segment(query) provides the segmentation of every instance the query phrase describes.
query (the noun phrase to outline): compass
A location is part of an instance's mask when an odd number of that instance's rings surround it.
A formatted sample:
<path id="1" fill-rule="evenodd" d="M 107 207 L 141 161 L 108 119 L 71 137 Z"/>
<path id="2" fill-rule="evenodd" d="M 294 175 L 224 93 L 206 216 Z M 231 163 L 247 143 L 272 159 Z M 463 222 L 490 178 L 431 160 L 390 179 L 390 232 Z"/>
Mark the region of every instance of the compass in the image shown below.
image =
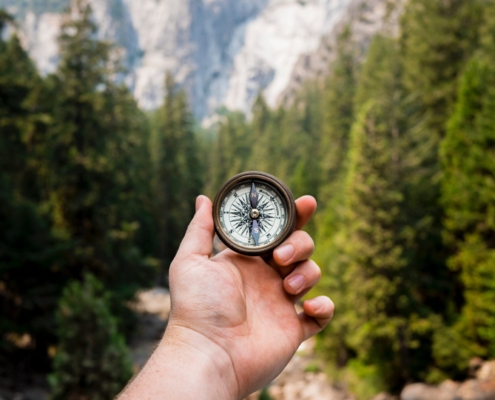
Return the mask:
<path id="1" fill-rule="evenodd" d="M 232 250 L 244 255 L 254 256 L 270 253 L 294 232 L 297 218 L 295 202 L 292 194 L 286 185 L 276 177 L 263 172 L 252 171 L 238 174 L 227 181 L 218 192 L 213 203 L 213 215 L 216 233 L 223 243 Z"/>

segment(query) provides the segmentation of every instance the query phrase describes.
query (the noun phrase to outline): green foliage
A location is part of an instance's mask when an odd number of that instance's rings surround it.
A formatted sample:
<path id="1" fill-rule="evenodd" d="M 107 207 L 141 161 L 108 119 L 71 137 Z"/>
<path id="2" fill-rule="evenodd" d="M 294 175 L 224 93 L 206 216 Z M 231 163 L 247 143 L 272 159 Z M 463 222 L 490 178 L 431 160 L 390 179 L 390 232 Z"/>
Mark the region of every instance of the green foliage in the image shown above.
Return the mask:
<path id="1" fill-rule="evenodd" d="M 103 286 L 94 276 L 87 274 L 82 283 L 77 281 L 69 283 L 61 298 L 57 318 L 59 344 L 54 361 L 54 372 L 49 378 L 52 390 L 52 399 L 82 399 L 109 400 L 115 397 L 131 377 L 133 372 L 129 353 L 122 335 L 117 332 L 117 322 L 110 312 L 108 294 L 104 291 Z"/>
<path id="2" fill-rule="evenodd" d="M 329 203 L 326 213 L 325 225 L 320 227 L 320 235 L 326 238 L 326 247 L 315 254 L 324 269 L 324 276 L 319 286 L 319 292 L 330 294 L 338 306 L 338 314 L 320 342 L 328 358 L 341 367 L 347 365 L 345 377 L 355 389 L 365 397 L 375 390 L 398 390 L 409 380 L 434 379 L 433 371 L 440 371 L 434 360 L 433 336 L 444 329 L 441 317 L 453 307 L 452 295 L 456 284 L 438 253 L 440 238 L 440 227 L 432 222 L 431 213 L 438 208 L 438 183 L 431 178 L 438 172 L 438 165 L 429 163 L 439 142 L 430 143 L 424 139 L 429 129 L 415 123 L 416 111 L 411 105 L 409 92 L 404 87 L 399 42 L 378 35 L 373 41 L 359 75 L 354 104 L 359 114 L 353 126 L 347 161 L 340 168 L 341 173 L 345 172 L 345 179 L 341 178 L 343 189 Z M 367 384 L 366 374 L 375 383 Z M 437 224 L 442 220 L 436 214 Z"/>
<path id="3" fill-rule="evenodd" d="M 352 359 L 349 363 L 342 377 L 349 386 L 350 391 L 360 400 L 366 400 L 371 398 L 377 394 L 386 390 L 388 385 L 383 379 L 383 376 L 375 365 L 364 364 L 360 361 L 356 359 Z"/>
<path id="4" fill-rule="evenodd" d="M 159 257 L 161 264 L 161 270 L 160 283 L 165 284 L 169 266 L 176 253 L 188 225 L 194 213 L 194 200 L 200 194 L 203 184 L 201 176 L 202 169 L 199 154 L 199 147 L 193 130 L 192 117 L 188 108 L 185 94 L 182 90 L 178 90 L 171 75 L 167 75 L 165 84 L 166 94 L 163 105 L 155 114 L 153 132 L 154 163 L 155 217 L 159 225 Z"/>
<path id="5" fill-rule="evenodd" d="M 350 130 L 354 119 L 354 99 L 357 82 L 358 66 L 356 51 L 350 43 L 351 31 L 347 27 L 339 38 L 336 49 L 337 57 L 329 72 L 322 95 L 323 99 L 322 136 L 319 151 L 322 166 L 321 177 L 322 184 L 320 200 L 324 202 L 324 207 L 329 200 L 334 203 L 338 200 L 336 195 L 341 189 L 350 134 Z M 331 219 L 335 218 L 334 207 L 327 207 L 331 215 L 326 217 Z"/>
<path id="6" fill-rule="evenodd" d="M 28 332 L 36 339 L 38 358 L 47 363 L 46 346 L 54 341 L 53 326 L 53 315 L 64 279 L 61 275 L 53 271 L 52 267 L 58 263 L 65 247 L 53 237 L 50 228 L 50 221 L 42 212 L 39 202 L 43 195 L 42 185 L 37 180 L 38 153 L 35 149 L 39 140 L 37 133 L 38 127 L 46 117 L 36 104 L 36 97 L 41 85 L 41 81 L 32 62 L 22 48 L 17 37 L 13 36 L 0 42 L 0 246 L 0 370 L 5 370 L 10 379 L 16 372 L 23 361 L 20 357 L 22 351 L 4 335 L 8 333 L 19 336 Z M 2 13 L 0 17 L 2 28 L 11 21 L 9 16 Z"/>
<path id="7" fill-rule="evenodd" d="M 208 180 L 206 186 L 206 193 L 213 198 L 217 191 L 225 181 L 235 174 L 248 170 L 247 162 L 251 153 L 251 141 L 250 134 L 244 114 L 237 112 L 228 112 L 220 118 L 222 118 L 216 130 L 216 136 L 210 148 L 206 149 L 209 168 L 208 173 Z"/>
<path id="8" fill-rule="evenodd" d="M 138 288 L 148 284 L 153 276 L 153 269 L 148 265 L 136 243 L 135 238 L 141 222 L 138 214 L 142 200 L 141 194 L 148 189 L 142 179 L 148 177 L 144 161 L 148 158 L 146 136 L 142 127 L 143 117 L 126 89 L 116 86 L 110 79 L 116 70 L 109 61 L 109 45 L 94 39 L 96 28 L 90 17 L 91 9 L 79 1 L 74 4 L 75 17 L 67 20 L 63 25 L 59 41 L 61 58 L 57 73 L 47 81 L 53 122 L 48 129 L 45 176 L 50 194 L 49 205 L 57 235 L 72 246 L 66 274 L 74 279 L 80 277 L 84 271 L 91 271 L 123 300 L 129 300 Z M 115 306 L 123 313 L 124 309 L 116 302 Z"/>
<path id="9" fill-rule="evenodd" d="M 268 390 L 265 387 L 261 392 L 259 398 L 259 400 L 271 400 L 272 398 L 269 394 Z"/>
<path id="10" fill-rule="evenodd" d="M 60 39 L 61 61 L 55 74 L 44 79 L 38 76 L 34 65 L 22 48 L 16 36 L 0 40 L 0 223 L 2 230 L 0 243 L 0 371 L 7 371 L 7 378 L 22 385 L 15 373 L 22 377 L 34 371 L 45 373 L 51 367 L 47 349 L 56 343 L 54 314 L 58 300 L 68 281 L 81 279 L 85 271 L 92 271 L 111 293 L 111 310 L 118 317 L 119 329 L 130 332 L 135 318 L 125 303 L 132 299 L 136 290 L 151 283 L 156 273 L 149 258 L 155 251 L 151 193 L 151 164 L 149 160 L 149 138 L 147 121 L 127 89 L 112 83 L 113 73 L 119 70 L 109 62 L 109 45 L 95 40 L 96 26 L 91 22 L 90 9 L 76 1 L 72 20 L 66 15 Z M 28 348 L 22 349 L 10 338 L 23 335 L 31 338 Z M 8 15 L 0 13 L 1 27 L 11 23 Z"/>
<path id="11" fill-rule="evenodd" d="M 373 353 L 381 350 L 385 353 L 379 355 L 380 362 L 395 362 L 389 369 L 397 373 L 404 373 L 405 366 L 400 367 L 400 360 L 391 361 L 386 349 L 397 345 L 398 333 L 406 324 L 401 318 L 401 312 L 396 309 L 398 299 L 403 295 L 401 278 L 405 264 L 400 236 L 400 210 L 403 197 L 400 190 L 399 143 L 400 120 L 396 93 L 400 90 L 395 45 L 390 39 L 377 37 L 372 44 L 367 60 L 364 65 L 356 100 L 360 113 L 352 129 L 347 175 L 345 179 L 344 195 L 345 201 L 341 204 L 342 216 L 337 226 L 338 232 L 333 234 L 332 249 L 327 255 L 333 258 L 325 271 L 336 283 L 327 282 L 341 305 L 344 315 L 331 329 L 339 339 L 327 349 L 339 364 L 345 365 L 349 352 L 355 354 L 366 362 L 373 362 Z"/>
<path id="12" fill-rule="evenodd" d="M 483 1 L 447 0 L 409 0 L 406 5 L 401 24 L 402 32 L 401 42 L 404 71 L 404 84 L 417 100 L 422 113 L 426 114 L 428 125 L 438 134 L 443 134 L 445 130 L 445 122 L 455 99 L 457 84 L 457 78 L 465 63 L 476 48 L 479 33 L 478 29 L 482 20 L 483 6 Z"/>
<path id="13" fill-rule="evenodd" d="M 378 359 L 391 384 L 401 378 L 393 375 L 407 372 L 407 367 L 401 358 L 407 350 L 405 335 L 407 324 L 404 314 L 407 306 L 407 295 L 404 290 L 403 271 L 406 265 L 400 240 L 398 220 L 402 195 L 397 189 L 396 179 L 397 172 L 393 167 L 393 157 L 390 133 L 383 121 L 385 115 L 381 114 L 378 106 L 371 103 L 364 106 L 353 129 L 350 156 L 350 166 L 347 180 L 346 239 L 343 251 L 348 260 L 344 280 L 347 292 L 346 307 L 350 324 L 346 339 L 347 344 L 366 362 L 375 364 Z M 392 354 L 389 349 L 395 350 Z"/>
<path id="14" fill-rule="evenodd" d="M 442 171 L 438 156 L 440 143 L 445 133 L 446 124 L 453 106 L 457 89 L 458 79 L 466 61 L 477 47 L 483 2 L 477 1 L 468 2 L 461 0 L 408 0 L 401 22 L 400 50 L 402 70 L 402 81 L 405 89 L 403 108 L 407 118 L 405 130 L 407 152 L 402 157 L 404 184 L 404 213 L 409 228 L 405 232 L 407 243 L 407 256 L 410 261 L 410 272 L 414 271 L 415 279 L 418 283 L 418 298 L 421 304 L 425 304 L 434 309 L 436 313 L 444 314 L 450 309 L 454 309 L 460 300 L 454 293 L 459 293 L 457 276 L 446 268 L 447 249 L 442 243 L 442 228 L 443 208 L 440 202 L 440 183 Z"/>
<path id="15" fill-rule="evenodd" d="M 321 369 L 318 363 L 311 363 L 304 368 L 304 372 L 317 373 L 321 371 Z"/>
<path id="16" fill-rule="evenodd" d="M 322 135 L 320 147 L 321 168 L 322 172 L 319 202 L 321 221 L 318 225 L 315 258 L 323 270 L 323 277 L 318 289 L 322 294 L 331 293 L 334 301 L 339 305 L 343 304 L 343 279 L 346 262 L 339 243 L 345 240 L 341 229 L 345 206 L 345 178 L 348 165 L 348 152 L 351 127 L 354 120 L 355 108 L 354 101 L 357 83 L 359 64 L 353 47 L 349 41 L 352 33 L 347 27 L 339 38 L 337 45 L 337 58 L 332 64 L 323 89 L 323 112 Z M 336 322 L 333 326 L 333 334 L 335 339 L 331 340 L 329 335 L 321 340 L 327 358 L 341 367 L 347 363 L 349 356 L 345 343 L 345 337 L 347 328 L 345 323 Z"/>
<path id="17" fill-rule="evenodd" d="M 458 371 L 464 367 L 470 356 L 495 357 L 495 309 L 493 305 L 495 300 L 495 247 L 493 241 L 495 229 L 495 73 L 493 51 L 493 43 L 490 37 L 485 36 L 483 48 L 469 63 L 461 80 L 456 106 L 448 125 L 447 134 L 441 148 L 441 157 L 445 173 L 442 188 L 442 199 L 446 209 L 445 232 L 447 241 L 453 248 L 454 252 L 449 260 L 450 267 L 459 273 L 463 287 L 464 302 L 459 317 L 454 320 L 447 335 L 453 338 L 458 347 L 466 350 L 462 352 L 441 350 L 437 344 L 436 358 L 450 370 Z M 493 17 L 495 8 L 492 4 L 487 25 L 494 28 Z"/>

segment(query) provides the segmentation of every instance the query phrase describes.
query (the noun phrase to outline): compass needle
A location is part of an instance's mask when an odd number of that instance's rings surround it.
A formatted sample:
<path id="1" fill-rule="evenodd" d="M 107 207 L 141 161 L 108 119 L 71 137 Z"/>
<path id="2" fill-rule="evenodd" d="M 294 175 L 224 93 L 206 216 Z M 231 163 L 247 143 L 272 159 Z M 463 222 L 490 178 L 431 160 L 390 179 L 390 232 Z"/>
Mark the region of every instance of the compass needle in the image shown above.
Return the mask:
<path id="1" fill-rule="evenodd" d="M 258 195 L 254 181 L 252 181 L 251 190 L 249 195 L 250 197 L 251 207 L 254 209 L 256 209 L 258 204 Z"/>
<path id="2" fill-rule="evenodd" d="M 258 246 L 259 239 L 260 235 L 260 229 L 258 225 L 258 221 L 257 220 L 253 220 L 252 231 L 252 236 L 254 240 L 256 246 Z"/>

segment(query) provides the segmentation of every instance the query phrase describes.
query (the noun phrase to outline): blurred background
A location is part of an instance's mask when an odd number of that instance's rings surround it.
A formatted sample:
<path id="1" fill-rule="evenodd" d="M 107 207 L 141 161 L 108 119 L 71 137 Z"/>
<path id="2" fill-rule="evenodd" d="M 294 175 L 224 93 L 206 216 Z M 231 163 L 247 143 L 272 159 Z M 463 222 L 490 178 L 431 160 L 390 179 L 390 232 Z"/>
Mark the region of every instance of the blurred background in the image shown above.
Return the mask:
<path id="1" fill-rule="evenodd" d="M 279 379 L 249 399 L 292 400 L 495 399 L 495 318 L 495 0 L 193 0 L 0 0 L 0 157 L 0 400 L 112 399 L 142 365 L 165 329 L 168 312 L 167 270 L 193 213 L 195 196 L 203 192 L 212 198 L 225 180 L 244 170 L 264 170 L 284 180 L 296 196 L 312 194 L 320 204 L 316 216 L 307 228 L 316 241 L 315 258 L 324 274 L 314 293 L 330 295 L 337 307 L 333 322 L 317 339 L 304 344 Z"/>

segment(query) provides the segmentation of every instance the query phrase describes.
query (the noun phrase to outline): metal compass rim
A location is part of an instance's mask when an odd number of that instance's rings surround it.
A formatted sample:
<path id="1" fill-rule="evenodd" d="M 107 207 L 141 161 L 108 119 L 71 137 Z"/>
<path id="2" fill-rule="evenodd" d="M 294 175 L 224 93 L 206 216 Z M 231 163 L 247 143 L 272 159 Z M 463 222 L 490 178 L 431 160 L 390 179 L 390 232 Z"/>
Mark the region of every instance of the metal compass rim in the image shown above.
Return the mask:
<path id="1" fill-rule="evenodd" d="M 213 215 L 215 231 L 221 241 L 230 249 L 242 255 L 253 256 L 265 255 L 270 253 L 287 239 L 291 235 L 295 228 L 297 217 L 295 202 L 294 198 L 289 188 L 278 178 L 270 174 L 259 171 L 247 171 L 236 175 L 225 182 L 217 193 L 213 203 Z M 220 214 L 221 203 L 228 193 L 234 188 L 245 182 L 249 182 L 251 180 L 257 180 L 274 187 L 281 196 L 285 204 L 286 208 L 287 221 L 285 226 L 275 240 L 263 246 L 250 247 L 241 245 L 230 239 L 221 227 Z"/>

